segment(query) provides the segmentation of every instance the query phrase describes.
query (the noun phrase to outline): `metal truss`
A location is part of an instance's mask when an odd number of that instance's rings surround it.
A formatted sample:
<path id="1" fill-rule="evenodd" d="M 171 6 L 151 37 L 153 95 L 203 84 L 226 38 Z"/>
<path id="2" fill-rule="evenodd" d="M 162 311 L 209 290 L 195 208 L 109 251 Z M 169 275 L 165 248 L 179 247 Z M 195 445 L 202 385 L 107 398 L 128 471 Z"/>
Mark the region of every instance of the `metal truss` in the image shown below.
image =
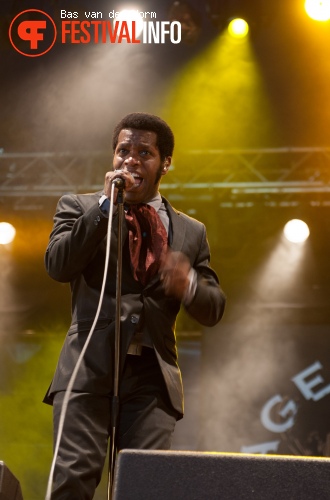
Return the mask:
<path id="1" fill-rule="evenodd" d="M 6 200 L 6 207 L 12 205 L 14 209 L 38 210 L 43 208 L 65 193 L 93 192 L 101 189 L 106 171 L 110 169 L 111 163 L 111 154 L 103 151 L 93 151 L 91 152 L 51 152 L 29 153 L 0 153 L 0 199 Z"/>
<path id="2" fill-rule="evenodd" d="M 203 189 L 209 187 L 213 189 L 229 189 L 233 193 L 253 193 L 330 192 L 330 148 L 285 147 L 285 148 L 242 149 L 232 150 L 191 150 L 185 158 L 184 187 L 188 189 Z M 183 174 L 173 172 L 171 186 L 181 187 Z"/>
<path id="3" fill-rule="evenodd" d="M 330 147 L 287 147 L 277 148 L 222 150 L 193 150 L 183 153 L 178 153 L 176 161 L 169 174 L 162 182 L 162 191 L 173 199 L 187 197 L 205 198 L 205 192 L 208 196 L 221 198 L 225 202 L 238 197 L 253 199 L 257 197 L 288 197 L 309 195 L 317 199 L 322 195 L 323 200 L 330 199 Z M 32 198 L 31 208 L 38 199 L 37 207 L 44 203 L 45 199 L 56 198 L 67 192 L 73 193 L 95 191 L 102 188 L 105 172 L 111 168 L 111 153 L 102 151 L 82 152 L 7 153 L 0 151 L 0 197 L 11 198 L 18 207 L 20 199 Z"/>

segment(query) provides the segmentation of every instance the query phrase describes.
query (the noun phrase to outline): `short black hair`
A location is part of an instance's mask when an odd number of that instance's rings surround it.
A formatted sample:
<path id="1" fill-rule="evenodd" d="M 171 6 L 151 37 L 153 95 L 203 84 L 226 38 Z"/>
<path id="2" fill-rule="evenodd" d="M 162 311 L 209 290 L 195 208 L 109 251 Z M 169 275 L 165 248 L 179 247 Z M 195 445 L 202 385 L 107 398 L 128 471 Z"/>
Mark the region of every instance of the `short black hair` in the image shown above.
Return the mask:
<path id="1" fill-rule="evenodd" d="M 117 124 L 114 130 L 112 141 L 113 150 L 114 152 L 117 146 L 119 133 L 124 129 L 135 129 L 155 132 L 157 136 L 157 140 L 156 144 L 160 153 L 161 160 L 164 161 L 167 156 L 172 156 L 174 148 L 174 136 L 172 131 L 168 124 L 158 116 L 152 114 L 136 112 L 127 115 Z"/>

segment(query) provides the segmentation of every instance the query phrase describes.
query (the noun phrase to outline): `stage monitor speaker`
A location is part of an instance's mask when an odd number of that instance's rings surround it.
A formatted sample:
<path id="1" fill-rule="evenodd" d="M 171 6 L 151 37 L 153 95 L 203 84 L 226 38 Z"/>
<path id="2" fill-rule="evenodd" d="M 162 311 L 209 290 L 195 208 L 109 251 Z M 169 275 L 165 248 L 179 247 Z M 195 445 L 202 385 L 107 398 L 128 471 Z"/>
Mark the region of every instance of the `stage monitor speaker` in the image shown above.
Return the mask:
<path id="1" fill-rule="evenodd" d="M 305 500 L 330 500 L 330 459 L 322 458 L 286 456 L 218 453 L 167 451 L 123 450 L 118 454 L 113 485 L 113 500 Z"/>
<path id="2" fill-rule="evenodd" d="M 23 498 L 19 481 L 16 478 L 10 471 L 4 463 L 3 461 L 0 461 L 0 500 L 23 500 Z"/>

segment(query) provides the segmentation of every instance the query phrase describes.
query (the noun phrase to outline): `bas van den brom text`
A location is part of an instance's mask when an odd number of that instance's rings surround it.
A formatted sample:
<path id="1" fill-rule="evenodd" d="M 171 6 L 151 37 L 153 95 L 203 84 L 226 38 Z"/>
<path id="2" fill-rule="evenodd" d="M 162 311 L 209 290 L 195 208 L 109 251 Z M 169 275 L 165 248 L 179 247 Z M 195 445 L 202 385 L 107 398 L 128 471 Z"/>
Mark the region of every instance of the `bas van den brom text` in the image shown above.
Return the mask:
<path id="1" fill-rule="evenodd" d="M 156 12 L 142 12 L 136 11 L 137 20 L 120 20 L 120 12 L 110 11 L 106 16 L 111 20 L 103 20 L 104 16 L 102 12 L 93 11 L 84 13 L 86 19 L 78 21 L 79 13 L 75 11 L 60 10 L 61 21 L 61 42 L 64 43 L 86 44 L 91 43 L 121 43 L 123 42 L 136 44 L 141 43 L 153 43 L 157 44 L 169 41 L 174 44 L 181 43 L 181 23 L 177 21 L 144 21 L 148 18 L 156 19 Z"/>

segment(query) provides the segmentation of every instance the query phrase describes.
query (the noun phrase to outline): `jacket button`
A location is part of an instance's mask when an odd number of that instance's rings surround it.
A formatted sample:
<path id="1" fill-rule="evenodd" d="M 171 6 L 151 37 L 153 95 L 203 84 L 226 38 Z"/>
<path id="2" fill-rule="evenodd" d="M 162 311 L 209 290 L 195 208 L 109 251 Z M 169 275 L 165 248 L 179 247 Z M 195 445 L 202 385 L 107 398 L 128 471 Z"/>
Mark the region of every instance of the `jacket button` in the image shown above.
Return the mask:
<path id="1" fill-rule="evenodd" d="M 94 225 L 98 225 L 98 223 L 99 223 L 101 219 L 100 220 L 100 216 L 97 216 L 94 220 Z"/>
<path id="2" fill-rule="evenodd" d="M 133 315 L 131 317 L 131 323 L 136 324 L 138 323 L 139 319 L 137 316 Z"/>

